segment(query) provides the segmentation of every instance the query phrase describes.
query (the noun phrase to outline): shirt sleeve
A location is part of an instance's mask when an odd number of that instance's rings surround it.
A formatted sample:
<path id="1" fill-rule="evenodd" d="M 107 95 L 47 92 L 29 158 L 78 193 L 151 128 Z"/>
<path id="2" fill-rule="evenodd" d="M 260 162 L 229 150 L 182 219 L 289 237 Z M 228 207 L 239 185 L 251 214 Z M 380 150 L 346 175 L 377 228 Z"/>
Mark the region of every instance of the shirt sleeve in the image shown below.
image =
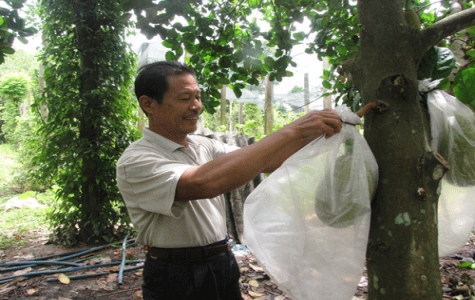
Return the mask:
<path id="1" fill-rule="evenodd" d="M 138 208 L 150 212 L 177 218 L 181 217 L 184 209 L 189 201 L 174 202 L 176 188 L 179 178 L 186 170 L 193 166 L 177 161 L 171 161 L 160 156 L 148 153 L 143 155 L 136 155 L 124 158 L 119 161 L 117 168 L 117 177 L 119 188 L 129 210 Z"/>

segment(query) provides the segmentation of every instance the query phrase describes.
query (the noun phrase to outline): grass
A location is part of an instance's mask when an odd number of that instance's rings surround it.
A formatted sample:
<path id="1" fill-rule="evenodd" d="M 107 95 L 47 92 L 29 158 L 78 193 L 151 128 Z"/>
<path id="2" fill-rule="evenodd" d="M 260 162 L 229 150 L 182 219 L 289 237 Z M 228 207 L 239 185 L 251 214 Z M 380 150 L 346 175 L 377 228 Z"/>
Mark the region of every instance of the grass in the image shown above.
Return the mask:
<path id="1" fill-rule="evenodd" d="M 44 233 L 47 232 L 48 224 L 46 217 L 46 213 L 49 208 L 16 208 L 5 210 L 5 203 L 10 199 L 16 196 L 31 196 L 36 199 L 39 203 L 46 205 L 51 204 L 53 197 L 51 192 L 39 193 L 21 191 L 15 181 L 16 177 L 21 167 L 17 160 L 18 155 L 12 146 L 7 144 L 0 144 L 0 249 L 16 248 L 24 245 L 29 238 L 40 232 Z"/>

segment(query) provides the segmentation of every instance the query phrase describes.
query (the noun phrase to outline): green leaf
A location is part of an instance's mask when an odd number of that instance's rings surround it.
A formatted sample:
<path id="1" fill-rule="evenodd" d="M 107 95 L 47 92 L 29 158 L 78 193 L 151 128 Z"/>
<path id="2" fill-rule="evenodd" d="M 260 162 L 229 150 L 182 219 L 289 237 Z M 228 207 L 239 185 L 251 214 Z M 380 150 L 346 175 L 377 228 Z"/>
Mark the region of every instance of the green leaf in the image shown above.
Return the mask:
<path id="1" fill-rule="evenodd" d="M 14 49 L 9 47 L 4 47 L 6 48 L 0 48 L 0 53 L 11 54 L 15 53 L 15 50 Z"/>
<path id="2" fill-rule="evenodd" d="M 24 44 L 27 44 L 28 42 L 29 41 L 25 38 L 21 36 L 17 36 L 17 39 Z"/>
<path id="3" fill-rule="evenodd" d="M 441 90 L 445 90 L 449 88 L 450 88 L 451 83 L 449 79 L 450 78 L 445 78 L 437 85 L 437 89 Z"/>
<path id="4" fill-rule="evenodd" d="M 230 58 L 227 56 L 223 56 L 225 57 L 221 57 L 221 59 L 219 61 L 219 66 L 222 68 L 228 68 L 230 67 L 232 62 Z"/>
<path id="5" fill-rule="evenodd" d="M 420 63 L 418 71 L 418 80 L 428 79 L 435 80 L 444 78 L 450 75 L 454 67 L 456 62 L 453 54 L 450 49 L 441 47 L 434 46 L 426 52 L 421 63 Z"/>
<path id="6" fill-rule="evenodd" d="M 218 81 L 220 84 L 224 84 L 225 85 L 230 83 L 230 80 L 228 78 L 224 77 L 220 77 L 218 80 Z"/>
<path id="7" fill-rule="evenodd" d="M 167 51 L 165 55 L 166 60 L 172 61 L 170 60 L 176 60 L 176 58 L 175 54 L 171 51 Z"/>
<path id="8" fill-rule="evenodd" d="M 338 53 L 343 56 L 346 56 L 347 55 L 348 51 L 346 47 L 341 45 L 337 45 L 336 50 L 337 48 Z"/>
<path id="9" fill-rule="evenodd" d="M 233 91 L 237 98 L 240 98 L 242 95 L 241 89 L 238 88 L 234 86 L 233 89 Z"/>
<path id="10" fill-rule="evenodd" d="M 467 261 L 465 261 L 458 264 L 459 269 L 460 268 L 470 268 L 472 265 L 472 263 Z"/>
<path id="11" fill-rule="evenodd" d="M 275 61 L 272 57 L 268 56 L 264 59 L 264 63 L 270 67 L 272 68 L 274 66 L 275 62 Z"/>
<path id="12" fill-rule="evenodd" d="M 454 86 L 453 90 L 456 98 L 473 109 L 475 109 L 475 68 L 470 68 L 459 71 L 456 75 L 454 79 Z"/>
<path id="13" fill-rule="evenodd" d="M 166 40 L 162 42 L 162 45 L 167 48 L 172 48 L 174 47 L 174 43 L 170 42 L 172 41 Z"/>
<path id="14" fill-rule="evenodd" d="M 331 89 L 332 88 L 332 84 L 328 81 L 327 80 L 323 80 L 322 83 L 323 87 L 327 89 Z"/>
<path id="15" fill-rule="evenodd" d="M 298 32 L 293 34 L 294 39 L 298 40 L 296 41 L 301 41 L 305 39 L 305 33 L 303 32 Z"/>

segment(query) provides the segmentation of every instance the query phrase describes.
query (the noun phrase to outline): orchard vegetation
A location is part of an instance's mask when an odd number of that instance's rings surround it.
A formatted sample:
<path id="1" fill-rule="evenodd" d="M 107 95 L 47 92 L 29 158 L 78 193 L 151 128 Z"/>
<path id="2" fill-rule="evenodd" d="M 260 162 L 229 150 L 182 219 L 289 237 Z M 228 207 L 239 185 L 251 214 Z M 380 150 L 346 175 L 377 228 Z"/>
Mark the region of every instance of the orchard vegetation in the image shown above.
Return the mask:
<path id="1" fill-rule="evenodd" d="M 441 164 L 426 145 L 430 138 L 429 117 L 418 89 L 418 79 L 442 80 L 438 88 L 453 92 L 459 100 L 475 110 L 475 8 L 470 0 L 442 0 L 436 3 L 428 0 L 373 0 L 341 1 L 281 0 L 211 1 L 91 0 L 81 1 L 41 0 L 31 11 L 41 18 L 41 26 L 34 30 L 19 14 L 25 0 L 8 0 L 0 10 L 0 63 L 15 51 L 10 47 L 14 39 L 23 40 L 38 30 L 44 39 L 39 59 L 40 67 L 30 80 L 31 114 L 16 124 L 22 139 L 15 142 L 27 165 L 31 186 L 46 187 L 55 185 L 55 208 L 49 216 L 55 237 L 63 243 L 72 244 L 82 241 L 93 243 L 106 242 L 124 235 L 129 229 L 127 215 L 115 183 L 115 164 L 122 150 L 140 135 L 135 126 L 137 119 L 137 105 L 131 93 L 136 57 L 124 37 L 135 27 L 148 38 L 159 36 L 167 49 L 166 60 L 183 59 L 197 70 L 197 78 L 202 86 L 202 97 L 208 114 L 204 118 L 213 123 L 223 87 L 228 86 L 239 97 L 244 88 L 258 85 L 267 77 L 271 83 L 292 75 L 288 67 L 297 65 L 290 54 L 295 45 L 305 44 L 305 52 L 329 63 L 321 79 L 327 96 L 356 110 L 371 102 L 378 102 L 378 108 L 365 115 L 365 136 L 378 162 L 381 180 L 374 199 L 367 256 L 370 299 L 442 299 L 437 250 L 437 227 L 433 223 L 437 208 L 439 179 L 432 178 L 430 169 Z M 19 87 L 16 95 L 2 94 L 6 143 L 13 136 L 14 118 L 13 108 L 22 97 L 21 81 L 7 83 L 2 73 L 3 92 L 15 85 Z M 248 118 L 237 127 L 238 132 L 259 136 L 258 128 L 263 121 L 262 112 L 249 105 L 243 105 Z M 403 211 L 421 221 L 418 226 L 400 226 L 393 221 Z M 276 128 L 295 117 L 277 108 Z M 422 186 L 427 193 L 422 202 L 415 191 Z"/>

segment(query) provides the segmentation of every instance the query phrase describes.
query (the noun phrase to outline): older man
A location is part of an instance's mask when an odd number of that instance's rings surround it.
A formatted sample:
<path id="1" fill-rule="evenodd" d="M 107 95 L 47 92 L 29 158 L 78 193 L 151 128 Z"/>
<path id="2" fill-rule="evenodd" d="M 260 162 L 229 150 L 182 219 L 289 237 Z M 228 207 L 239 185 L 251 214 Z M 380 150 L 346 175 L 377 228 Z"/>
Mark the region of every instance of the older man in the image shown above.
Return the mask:
<path id="1" fill-rule="evenodd" d="M 217 299 L 226 300 L 241 299 L 239 284 L 239 269 L 230 247 L 226 229 L 225 203 L 222 194 L 241 186 L 262 172 L 271 172 L 280 166 L 284 160 L 308 143 L 321 135 L 331 136 L 341 130 L 341 120 L 333 110 L 313 111 L 250 146 L 240 149 L 197 135 L 189 135 L 197 129 L 198 118 L 202 110 L 199 87 L 193 72 L 188 66 L 178 62 L 160 61 L 141 67 L 135 82 L 135 92 L 141 108 L 148 117 L 149 127 L 144 129 L 143 137 L 128 147 L 119 160 L 117 166 L 118 185 L 133 223 L 138 230 L 137 242 L 144 245 L 147 251 L 143 275 L 143 299 Z"/>

